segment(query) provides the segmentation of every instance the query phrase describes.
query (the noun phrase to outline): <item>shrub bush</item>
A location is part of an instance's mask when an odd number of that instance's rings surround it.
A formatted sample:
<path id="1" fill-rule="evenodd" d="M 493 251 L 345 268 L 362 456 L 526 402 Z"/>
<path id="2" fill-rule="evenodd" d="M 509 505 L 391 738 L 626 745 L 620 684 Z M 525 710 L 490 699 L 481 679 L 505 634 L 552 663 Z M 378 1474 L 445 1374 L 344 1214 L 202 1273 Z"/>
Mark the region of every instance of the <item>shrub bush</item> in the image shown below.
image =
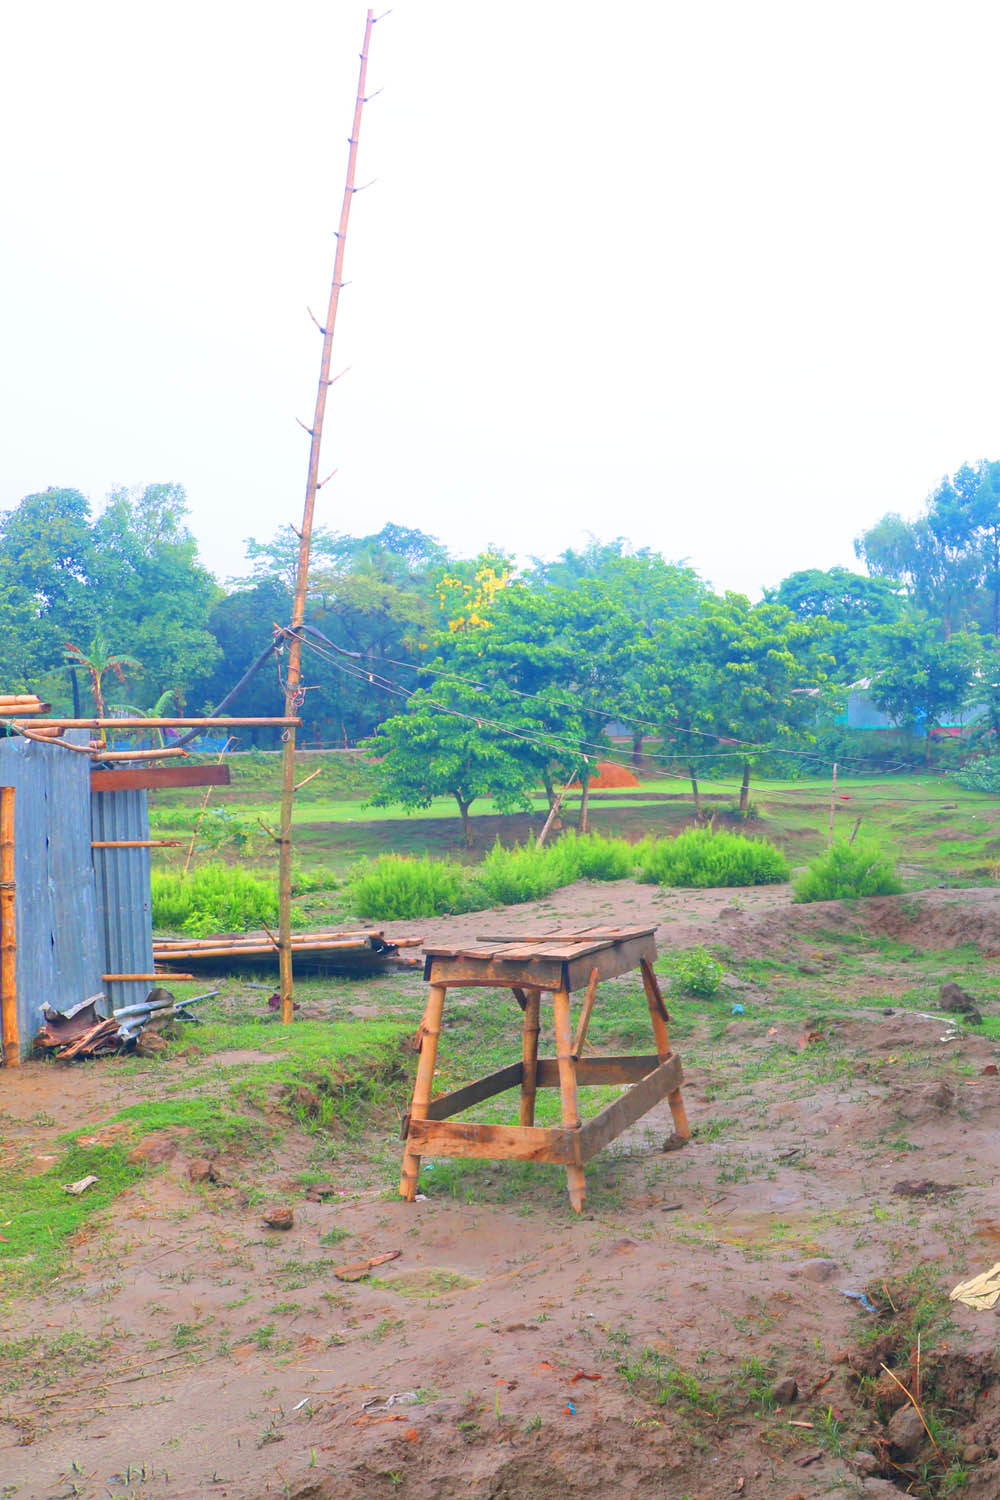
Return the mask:
<path id="1" fill-rule="evenodd" d="M 583 878 L 606 880 L 624 878 L 634 874 L 634 852 L 625 840 L 589 835 L 566 834 L 556 842 L 539 850 L 532 843 L 505 849 L 498 841 L 479 866 L 472 869 L 451 861 L 388 855 L 359 868 L 347 886 L 350 903 L 360 916 L 384 920 L 438 915 L 539 900 L 556 889 Z"/>
<path id="2" fill-rule="evenodd" d="M 743 886 L 784 881 L 789 878 L 789 865 L 782 851 L 768 841 L 726 832 L 692 829 L 671 840 L 645 840 L 635 848 L 639 859 L 638 877 L 642 882 L 701 888 Z"/>
<path id="3" fill-rule="evenodd" d="M 359 867 L 348 883 L 348 899 L 352 909 L 362 916 L 382 920 L 403 919 L 463 912 L 487 904 L 475 898 L 477 894 L 466 870 L 455 862 L 424 857 L 415 858 L 398 855 L 386 855 Z"/>
<path id="4" fill-rule="evenodd" d="M 724 968 L 701 946 L 686 950 L 680 950 L 663 955 L 665 964 L 671 977 L 672 987 L 677 993 L 700 998 L 712 998 L 718 993 Z"/>
<path id="5" fill-rule="evenodd" d="M 810 863 L 806 872 L 794 882 L 794 901 L 809 902 L 898 894 L 904 889 L 896 874 L 894 863 L 873 839 L 858 838 L 853 844 L 838 839 L 822 856 Z"/>
<path id="6" fill-rule="evenodd" d="M 990 756 L 979 756 L 969 762 L 952 776 L 958 786 L 967 790 L 995 793 L 1000 792 L 1000 757 Z"/>
<path id="7" fill-rule="evenodd" d="M 266 924 L 270 926 L 277 922 L 277 883 L 248 874 L 238 866 L 208 864 L 191 871 L 187 876 L 168 871 L 153 871 L 151 878 L 152 912 L 154 928 L 178 931 L 197 937 L 220 932 L 239 932 Z"/>

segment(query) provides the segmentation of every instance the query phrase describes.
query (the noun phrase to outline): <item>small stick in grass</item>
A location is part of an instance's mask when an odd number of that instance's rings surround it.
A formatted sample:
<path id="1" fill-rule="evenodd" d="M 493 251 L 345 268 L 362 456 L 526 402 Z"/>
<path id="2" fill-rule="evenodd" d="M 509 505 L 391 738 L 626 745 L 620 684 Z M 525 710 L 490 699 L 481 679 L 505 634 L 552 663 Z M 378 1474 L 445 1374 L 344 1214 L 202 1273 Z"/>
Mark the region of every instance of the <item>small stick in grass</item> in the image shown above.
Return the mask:
<path id="1" fill-rule="evenodd" d="M 883 1280 L 882 1287 L 893 1313 L 898 1313 L 898 1310 L 894 1303 L 885 1280 Z"/>
<path id="2" fill-rule="evenodd" d="M 920 1405 L 913 1395 L 883 1362 L 881 1367 L 899 1387 L 913 1406 L 929 1438 L 939 1461 L 944 1464 L 943 1457 L 923 1414 Z"/>

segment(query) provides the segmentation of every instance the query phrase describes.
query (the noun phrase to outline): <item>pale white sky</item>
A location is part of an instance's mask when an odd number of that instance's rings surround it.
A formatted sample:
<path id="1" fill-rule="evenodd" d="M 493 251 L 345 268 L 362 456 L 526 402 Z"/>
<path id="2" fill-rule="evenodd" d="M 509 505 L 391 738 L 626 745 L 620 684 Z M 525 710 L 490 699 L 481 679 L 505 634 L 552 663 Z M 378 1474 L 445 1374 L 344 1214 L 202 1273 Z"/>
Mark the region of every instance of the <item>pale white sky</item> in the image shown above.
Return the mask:
<path id="1" fill-rule="evenodd" d="M 423 528 L 464 554 L 495 542 L 519 554 L 554 555 L 592 531 L 688 558 L 716 585 L 755 593 L 795 568 L 853 563 L 852 536 L 891 507 L 912 514 L 939 477 L 965 460 L 1000 456 L 996 81 L 1000 12 L 994 4 L 911 0 L 635 0 L 630 4 L 400 0 L 374 32 L 363 133 L 358 182 L 378 181 L 355 199 L 334 368 L 352 367 L 331 395 L 323 466 L 340 470 L 321 495 L 319 521 L 363 533 L 390 521 Z M 0 340 L 0 509 L 47 485 L 77 486 L 98 501 L 114 483 L 182 482 L 206 562 L 223 576 L 244 570 L 242 540 L 300 516 L 308 447 L 294 417 L 311 418 L 319 349 L 305 306 L 325 307 L 365 10 L 356 0 L 175 0 L 169 7 L 146 0 L 7 0 L 0 71 Z"/>

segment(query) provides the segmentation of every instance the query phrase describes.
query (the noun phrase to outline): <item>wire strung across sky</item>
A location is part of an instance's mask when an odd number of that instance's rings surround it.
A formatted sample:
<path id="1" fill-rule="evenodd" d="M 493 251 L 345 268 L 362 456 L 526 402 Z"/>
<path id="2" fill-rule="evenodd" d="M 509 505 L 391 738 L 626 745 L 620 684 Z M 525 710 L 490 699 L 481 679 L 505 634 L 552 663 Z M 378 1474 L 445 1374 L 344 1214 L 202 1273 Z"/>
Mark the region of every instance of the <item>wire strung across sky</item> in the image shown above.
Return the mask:
<path id="1" fill-rule="evenodd" d="M 712 759 L 741 750 L 785 756 L 793 759 L 817 761 L 824 765 L 832 765 L 834 757 L 829 754 L 787 749 L 770 744 L 720 736 L 717 732 L 671 724 L 662 725 L 625 713 L 615 706 L 590 704 L 579 698 L 567 700 L 517 689 L 509 684 L 504 684 L 506 691 L 518 697 L 537 701 L 552 707 L 588 708 L 612 721 L 634 724 L 662 735 L 668 731 L 715 740 L 719 748 L 711 751 L 658 756 L 653 752 L 642 751 L 645 758 L 666 761 Z M 489 686 L 473 678 L 420 663 L 405 662 L 385 655 L 382 662 L 420 673 L 426 673 L 448 680 L 459 682 L 481 692 L 490 692 Z M 378 674 L 367 673 L 369 679 L 375 686 L 375 675 L 389 689 L 405 695 L 408 691 Z M 339 655 L 358 658 L 359 653 L 348 651 L 325 637 L 321 636 L 326 645 Z M 866 763 L 862 757 L 837 757 L 838 766 L 862 765 Z M 905 763 L 883 768 L 888 771 L 905 769 Z M 322 635 L 308 626 L 304 626 L 314 635 Z"/>
<path id="2" fill-rule="evenodd" d="M 616 759 L 614 748 L 597 742 L 583 741 L 560 735 L 555 730 L 542 733 L 521 726 L 515 727 L 482 714 L 463 711 L 426 696 L 423 701 L 438 711 L 522 741 L 564 754 L 578 754 L 586 762 L 599 759 L 629 769 L 628 760 Z M 329 649 L 303 635 L 302 644 L 346 676 L 405 700 L 413 699 L 417 690 L 408 689 L 367 668 L 348 665 L 337 656 L 355 656 L 328 642 Z M 759 752 L 774 753 L 774 747 L 742 741 L 715 751 L 684 757 L 685 760 L 714 759 L 736 748 L 750 748 Z M 667 763 L 676 762 L 678 756 L 643 751 L 643 759 L 661 762 L 661 775 L 687 783 L 690 778 L 682 772 L 667 769 Z M 779 751 L 789 756 L 832 764 L 832 757 L 801 751 Z M 519 696 L 554 706 L 569 702 L 509 689 Z M 720 777 L 707 777 L 702 785 L 738 789 L 740 784 Z M 802 795 L 793 790 L 772 788 L 769 797 Z M 486 685 L 456 675 L 456 679 L 483 692 L 487 691 Z M 386 658 L 384 660 L 419 671 L 435 670 Z M 838 761 L 838 766 L 853 763 L 845 758 Z M 615 716 L 613 710 L 607 710 L 608 718 Z M 445 677 L 452 675 L 442 672 L 435 674 Z"/>

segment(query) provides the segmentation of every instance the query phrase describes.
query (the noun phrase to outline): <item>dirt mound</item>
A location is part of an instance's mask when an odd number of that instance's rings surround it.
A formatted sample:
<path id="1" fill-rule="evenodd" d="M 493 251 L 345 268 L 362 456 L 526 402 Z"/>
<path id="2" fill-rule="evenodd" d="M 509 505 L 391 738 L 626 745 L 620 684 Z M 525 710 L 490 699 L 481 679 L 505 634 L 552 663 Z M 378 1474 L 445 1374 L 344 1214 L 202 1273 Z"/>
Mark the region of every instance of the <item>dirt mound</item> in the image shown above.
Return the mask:
<path id="1" fill-rule="evenodd" d="M 637 776 L 625 767 L 615 763 L 603 761 L 598 763 L 597 774 L 591 777 L 589 785 L 592 790 L 609 789 L 627 787 L 637 787 L 639 783 Z"/>

